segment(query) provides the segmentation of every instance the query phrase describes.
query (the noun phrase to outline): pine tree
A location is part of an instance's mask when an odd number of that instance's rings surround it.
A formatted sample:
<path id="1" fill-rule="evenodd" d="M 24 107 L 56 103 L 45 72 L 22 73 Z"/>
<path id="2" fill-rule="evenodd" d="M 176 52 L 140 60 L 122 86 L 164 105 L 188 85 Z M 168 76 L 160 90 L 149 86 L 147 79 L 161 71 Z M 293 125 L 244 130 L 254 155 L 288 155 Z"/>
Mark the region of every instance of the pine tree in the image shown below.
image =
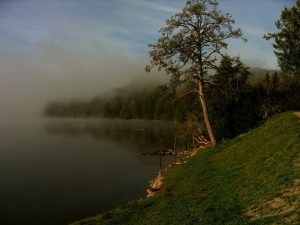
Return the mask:
<path id="1" fill-rule="evenodd" d="M 209 118 L 205 94 L 206 92 L 206 84 L 211 82 L 211 77 L 207 71 L 215 69 L 218 58 L 222 54 L 222 50 L 227 48 L 226 40 L 232 38 L 241 38 L 242 34 L 240 29 L 233 29 L 234 21 L 229 14 L 223 14 L 218 8 L 218 1 L 214 0 L 189 0 L 184 8 L 179 12 L 166 21 L 166 26 L 160 29 L 161 35 L 155 44 L 149 45 L 150 49 L 150 65 L 146 66 L 146 71 L 150 71 L 152 67 L 156 66 L 159 70 L 163 70 L 169 75 L 171 75 L 170 85 L 177 87 L 185 83 L 194 82 L 194 88 L 188 92 L 195 92 L 198 94 L 206 127 L 212 147 L 217 144 L 213 129 Z"/>
<path id="2" fill-rule="evenodd" d="M 275 43 L 272 45 L 275 49 L 275 53 L 278 59 L 279 65 L 282 71 L 288 74 L 300 76 L 300 0 L 297 0 L 296 5 L 290 8 L 286 8 L 282 11 L 281 18 L 275 22 L 276 26 L 280 31 L 276 33 L 269 33 L 263 37 L 268 40 L 274 39 Z"/>

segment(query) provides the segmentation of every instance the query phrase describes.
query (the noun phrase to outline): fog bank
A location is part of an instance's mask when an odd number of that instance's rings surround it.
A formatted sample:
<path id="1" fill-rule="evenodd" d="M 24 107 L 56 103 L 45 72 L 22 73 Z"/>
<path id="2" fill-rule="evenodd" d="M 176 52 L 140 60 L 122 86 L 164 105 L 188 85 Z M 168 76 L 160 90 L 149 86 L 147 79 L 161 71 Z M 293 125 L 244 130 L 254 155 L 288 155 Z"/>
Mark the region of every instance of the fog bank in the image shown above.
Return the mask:
<path id="1" fill-rule="evenodd" d="M 85 51 L 64 49 L 51 44 L 42 44 L 37 50 L 16 56 L 3 58 L 0 61 L 0 105 L 1 107 L 0 116 L 4 117 L 13 116 L 21 116 L 40 115 L 46 102 L 50 100 L 79 99 L 86 99 L 110 90 L 127 84 L 136 79 L 147 81 L 161 79 L 164 77 L 156 73 L 149 74 L 144 71 L 145 60 L 139 60 L 123 55 L 111 52 L 105 56 L 89 53 Z"/>

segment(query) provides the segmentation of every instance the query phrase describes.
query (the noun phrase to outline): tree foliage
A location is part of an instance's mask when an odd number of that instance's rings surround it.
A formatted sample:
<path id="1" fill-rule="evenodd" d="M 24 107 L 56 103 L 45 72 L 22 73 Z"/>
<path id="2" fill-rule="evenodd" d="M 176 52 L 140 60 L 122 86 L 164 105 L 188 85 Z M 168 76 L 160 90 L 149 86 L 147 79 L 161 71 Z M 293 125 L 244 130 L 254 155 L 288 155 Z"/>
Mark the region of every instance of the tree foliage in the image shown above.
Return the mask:
<path id="1" fill-rule="evenodd" d="M 275 49 L 275 53 L 278 59 L 279 65 L 282 71 L 289 74 L 296 75 L 300 76 L 300 0 L 297 0 L 296 5 L 290 8 L 286 8 L 282 11 L 281 18 L 275 22 L 276 26 L 280 31 L 276 33 L 269 33 L 264 36 L 267 40 L 274 39 L 275 43 L 272 45 Z"/>
<path id="2" fill-rule="evenodd" d="M 158 67 L 158 70 L 164 70 L 167 74 L 171 76 L 170 83 L 172 87 L 177 87 L 183 84 L 194 82 L 194 85 L 191 91 L 198 93 L 202 109 L 204 120 L 212 145 L 216 144 L 213 130 L 209 119 L 205 94 L 205 84 L 211 82 L 211 77 L 208 72 L 212 69 L 216 69 L 216 63 L 220 55 L 223 55 L 222 50 L 227 48 L 228 45 L 226 41 L 230 38 L 240 38 L 242 35 L 241 30 L 233 28 L 234 21 L 229 14 L 223 14 L 218 8 L 218 2 L 215 0 L 189 0 L 184 8 L 169 19 L 164 27 L 159 30 L 161 35 L 155 44 L 149 45 L 150 49 L 150 65 L 146 66 L 147 72 L 153 67 Z"/>
<path id="3" fill-rule="evenodd" d="M 209 109 L 214 129 L 216 130 L 216 135 L 218 139 L 226 138 L 230 138 L 238 134 L 242 133 L 256 125 L 260 121 L 259 114 L 259 110 L 258 95 L 256 91 L 256 87 L 252 86 L 249 82 L 249 77 L 251 74 L 248 67 L 242 63 L 240 59 L 236 57 L 232 58 L 226 55 L 221 61 L 213 81 L 215 85 L 211 87 L 208 95 Z"/>
<path id="4" fill-rule="evenodd" d="M 120 92 L 116 92 L 110 97 L 96 97 L 90 100 L 82 101 L 78 100 L 59 102 L 49 102 L 44 109 L 45 115 L 53 117 L 98 117 L 113 118 L 136 119 L 167 120 L 186 121 L 191 114 L 196 111 L 197 105 L 195 102 L 195 96 L 187 96 L 175 102 L 173 101 L 177 94 L 166 86 L 168 85 L 161 85 L 147 91 L 143 90 L 133 92 L 130 90 L 123 90 Z"/>

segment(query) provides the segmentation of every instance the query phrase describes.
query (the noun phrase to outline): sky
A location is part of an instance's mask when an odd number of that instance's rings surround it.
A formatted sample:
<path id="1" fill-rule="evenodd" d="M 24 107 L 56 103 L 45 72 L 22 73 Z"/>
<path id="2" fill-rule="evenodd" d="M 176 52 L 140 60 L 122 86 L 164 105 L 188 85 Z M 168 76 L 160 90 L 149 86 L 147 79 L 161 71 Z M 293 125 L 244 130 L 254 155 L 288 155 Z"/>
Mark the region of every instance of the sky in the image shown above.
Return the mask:
<path id="1" fill-rule="evenodd" d="M 143 69 L 148 60 L 148 44 L 155 42 L 159 36 L 158 30 L 165 24 L 165 20 L 185 6 L 185 0 L 0 0 L 0 114 L 5 116 L 29 112 L 41 112 L 43 106 L 48 100 L 58 99 L 87 98 L 110 90 L 128 83 L 136 78 L 148 80 L 150 75 L 158 78 L 159 74 L 146 74 Z M 247 44 L 239 40 L 230 41 L 228 51 L 231 55 L 240 56 L 243 61 L 250 66 L 277 69 L 277 60 L 273 53 L 272 43 L 262 38 L 265 33 L 277 31 L 274 23 L 279 17 L 283 8 L 295 4 L 296 0 L 220 0 L 220 9 L 225 12 L 229 12 L 236 22 L 235 26 L 242 29 L 244 35 L 248 40 Z"/>

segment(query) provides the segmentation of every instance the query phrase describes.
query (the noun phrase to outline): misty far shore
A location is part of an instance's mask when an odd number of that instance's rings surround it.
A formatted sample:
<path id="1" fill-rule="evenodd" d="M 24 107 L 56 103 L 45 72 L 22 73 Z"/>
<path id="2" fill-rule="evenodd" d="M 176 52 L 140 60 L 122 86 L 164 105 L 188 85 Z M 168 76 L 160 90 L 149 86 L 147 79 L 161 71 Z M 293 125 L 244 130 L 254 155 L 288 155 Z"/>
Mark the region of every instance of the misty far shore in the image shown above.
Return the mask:
<path id="1" fill-rule="evenodd" d="M 48 117 L 107 118 L 137 119 L 175 121 L 183 122 L 188 121 L 199 124 L 202 128 L 201 119 L 201 112 L 199 108 L 197 95 L 190 94 L 182 97 L 180 93 L 185 93 L 185 85 L 176 90 L 169 87 L 165 84 L 160 85 L 156 82 L 146 82 L 141 79 L 128 85 L 118 88 L 99 96 L 94 97 L 88 100 L 75 100 L 51 101 L 46 104 L 44 110 L 44 115 Z M 209 90 L 208 94 L 210 114 L 219 140 L 226 138 L 231 138 L 248 130 L 258 125 L 269 113 L 285 111 L 297 106 L 298 95 L 288 87 L 284 88 L 282 82 L 281 76 L 279 72 L 275 70 L 269 70 L 258 68 L 252 68 L 247 79 L 243 80 L 238 77 L 233 78 L 229 86 L 221 87 L 208 86 Z M 274 105 L 273 112 L 268 110 L 268 105 Z M 223 123 L 218 119 L 223 118 Z"/>

